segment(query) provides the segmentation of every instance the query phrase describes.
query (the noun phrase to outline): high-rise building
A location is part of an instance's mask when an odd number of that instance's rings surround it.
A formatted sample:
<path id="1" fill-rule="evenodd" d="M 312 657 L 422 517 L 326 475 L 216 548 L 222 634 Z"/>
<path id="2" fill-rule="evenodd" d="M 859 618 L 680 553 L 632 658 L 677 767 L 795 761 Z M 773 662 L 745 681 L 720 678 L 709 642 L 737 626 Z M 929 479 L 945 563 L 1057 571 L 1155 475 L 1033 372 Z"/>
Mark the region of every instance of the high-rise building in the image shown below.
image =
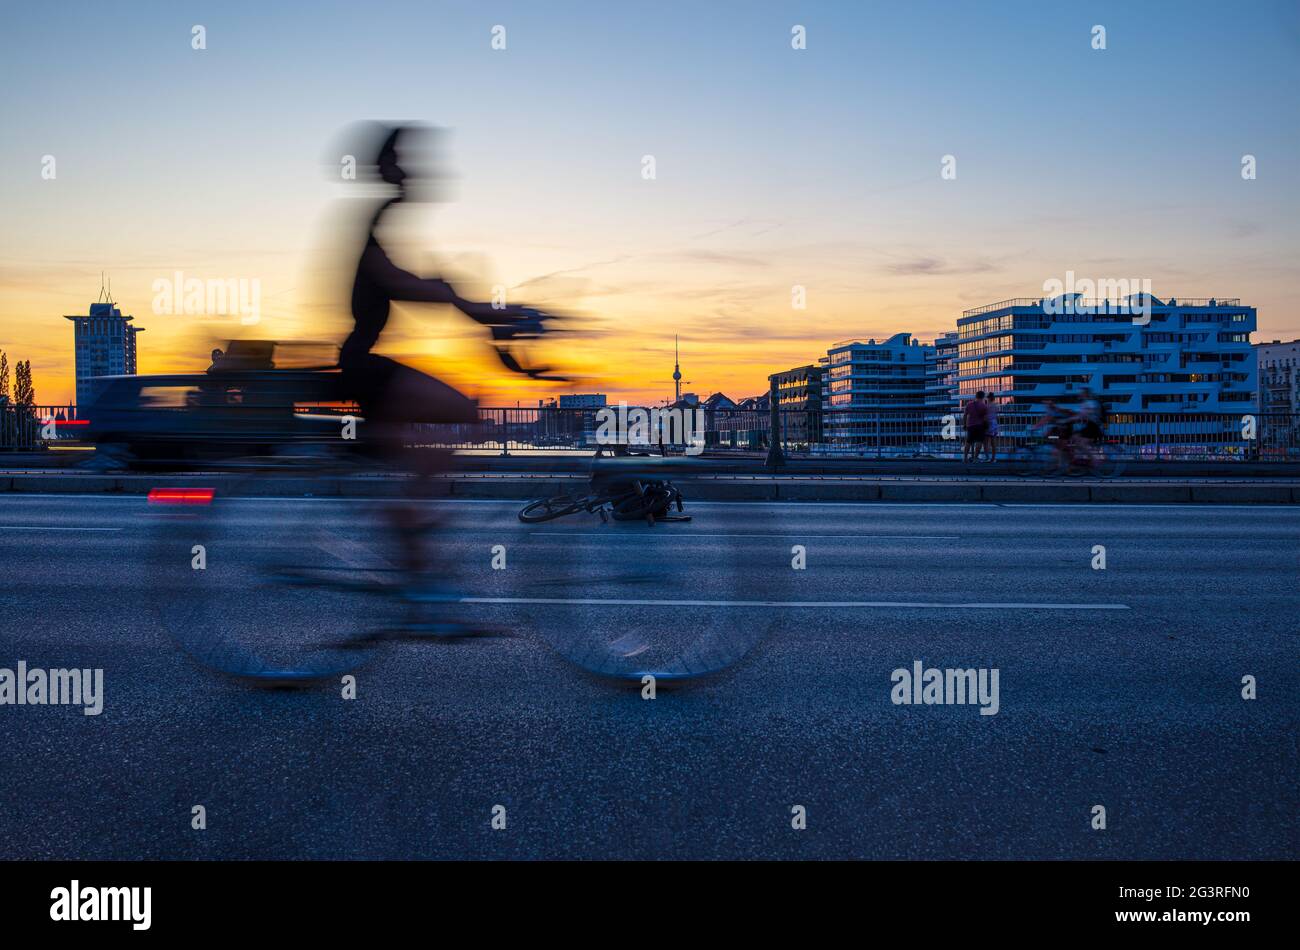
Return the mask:
<path id="1" fill-rule="evenodd" d="M 143 329 L 131 325 L 132 316 L 122 314 L 120 310 L 106 294 L 101 294 L 101 300 L 90 305 L 88 315 L 66 315 L 74 324 L 76 401 L 78 405 L 85 406 L 92 402 L 95 394 L 92 381 L 94 377 L 118 375 L 135 375 L 137 371 L 137 351 L 136 336 Z"/>
<path id="2" fill-rule="evenodd" d="M 982 389 L 1015 409 L 1038 413 L 1046 399 L 1067 403 L 1077 401 L 1082 388 L 1089 387 L 1112 416 L 1129 411 L 1160 413 L 1252 413 L 1257 398 L 1256 363 L 1249 336 L 1256 326 L 1256 311 L 1235 299 L 1148 299 L 1149 312 L 1135 313 L 1133 308 L 1144 301 L 1132 299 L 1127 306 L 1068 297 L 1051 299 L 1011 299 L 965 311 L 958 323 L 958 348 L 953 379 L 958 396 L 963 402 Z"/>
<path id="3" fill-rule="evenodd" d="M 822 369 L 823 438 L 825 442 L 842 449 L 872 451 L 880 453 L 914 451 L 922 440 L 926 405 L 926 367 L 935 358 L 935 347 L 922 345 L 907 333 L 899 333 L 882 342 L 847 341 L 831 347 L 820 362 Z"/>

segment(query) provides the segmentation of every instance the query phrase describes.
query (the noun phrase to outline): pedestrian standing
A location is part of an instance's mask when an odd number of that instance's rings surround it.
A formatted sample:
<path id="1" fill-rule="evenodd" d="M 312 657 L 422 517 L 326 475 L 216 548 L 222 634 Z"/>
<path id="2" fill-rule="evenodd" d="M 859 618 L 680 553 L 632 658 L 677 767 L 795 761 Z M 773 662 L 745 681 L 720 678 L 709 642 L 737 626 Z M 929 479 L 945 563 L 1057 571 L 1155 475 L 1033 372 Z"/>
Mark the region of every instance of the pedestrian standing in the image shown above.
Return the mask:
<path id="1" fill-rule="evenodd" d="M 977 392 L 975 398 L 967 402 L 963 410 L 966 432 L 966 441 L 963 451 L 963 461 L 968 462 L 977 460 L 987 434 L 988 407 L 984 400 L 985 394 L 982 390 Z"/>
<path id="2" fill-rule="evenodd" d="M 998 405 L 990 393 L 986 401 L 987 411 L 987 431 L 984 444 L 988 459 L 991 462 L 996 460 L 996 438 L 999 434 L 998 419 Z"/>

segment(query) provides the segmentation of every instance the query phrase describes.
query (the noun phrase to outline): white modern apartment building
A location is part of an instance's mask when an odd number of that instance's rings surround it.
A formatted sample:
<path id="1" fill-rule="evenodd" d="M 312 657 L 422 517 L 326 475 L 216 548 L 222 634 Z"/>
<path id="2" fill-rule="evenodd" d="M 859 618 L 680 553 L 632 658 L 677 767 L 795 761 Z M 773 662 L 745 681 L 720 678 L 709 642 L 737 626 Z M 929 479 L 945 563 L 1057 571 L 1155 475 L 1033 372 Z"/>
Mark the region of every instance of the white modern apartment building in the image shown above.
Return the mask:
<path id="1" fill-rule="evenodd" d="M 943 440 L 942 433 L 947 422 L 959 412 L 959 405 L 953 380 L 955 372 L 955 361 L 959 347 L 959 334 L 955 331 L 950 331 L 937 338 L 929 349 L 930 354 L 925 371 L 925 404 L 924 427 L 927 451 L 944 451 L 950 447 L 951 440 Z"/>
<path id="2" fill-rule="evenodd" d="M 833 345 L 819 362 L 822 372 L 823 439 L 836 449 L 874 451 L 887 455 L 891 450 L 913 452 L 922 440 L 927 406 L 927 369 L 935 358 L 935 347 L 922 345 L 907 333 L 898 333 L 883 341 L 847 341 Z"/>
<path id="3" fill-rule="evenodd" d="M 1077 400 L 1083 387 L 1090 387 L 1113 416 L 1127 411 L 1175 413 L 1188 412 L 1246 414 L 1254 411 L 1257 397 L 1256 361 L 1249 337 L 1256 326 L 1256 310 L 1232 298 L 1130 301 L 1127 306 L 1071 298 L 1007 300 L 966 311 L 958 321 L 958 345 L 953 382 L 963 403 L 981 389 L 1016 408 L 1038 412 L 1046 399 L 1069 403 Z M 1149 312 L 1134 313 L 1136 306 L 1149 306 Z"/>
<path id="4" fill-rule="evenodd" d="M 1023 429 L 1049 398 L 1068 407 L 1077 402 L 1086 386 L 1106 408 L 1110 436 L 1133 441 L 1154 454 L 1200 454 L 1208 447 L 1226 454 L 1251 455 L 1259 445 L 1243 436 L 1244 417 L 1256 413 L 1258 391 L 1256 359 L 1249 336 L 1256 327 L 1256 311 L 1233 298 L 1160 299 L 1140 294 L 1122 301 L 1089 301 L 1076 294 L 1063 297 L 1006 300 L 965 311 L 958 321 L 958 348 L 952 380 L 961 403 L 983 389 L 1002 403 L 1004 434 Z"/>

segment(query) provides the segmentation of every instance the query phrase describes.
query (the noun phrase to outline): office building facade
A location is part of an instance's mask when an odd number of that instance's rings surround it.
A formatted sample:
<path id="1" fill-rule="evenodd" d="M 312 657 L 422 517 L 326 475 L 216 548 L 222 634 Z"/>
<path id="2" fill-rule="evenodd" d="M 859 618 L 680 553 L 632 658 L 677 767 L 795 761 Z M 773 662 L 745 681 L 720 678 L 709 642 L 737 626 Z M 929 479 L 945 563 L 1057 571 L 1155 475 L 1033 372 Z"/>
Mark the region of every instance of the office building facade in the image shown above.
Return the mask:
<path id="1" fill-rule="evenodd" d="M 1262 452 L 1274 455 L 1300 455 L 1300 355 L 1300 340 L 1286 341 L 1275 340 L 1270 343 L 1259 343 L 1255 347 L 1258 382 L 1259 434 Z"/>
<path id="2" fill-rule="evenodd" d="M 78 405 L 89 405 L 95 396 L 93 379 L 100 376 L 135 375 L 137 371 L 137 351 L 136 336 L 142 329 L 131 325 L 132 316 L 122 314 L 119 308 L 111 300 L 91 303 L 88 315 L 68 315 L 64 317 L 74 323 L 76 401 Z"/>
<path id="3" fill-rule="evenodd" d="M 822 441 L 822 367 L 816 364 L 807 364 L 769 375 L 769 387 L 775 387 L 784 444 L 799 447 L 806 447 Z"/>

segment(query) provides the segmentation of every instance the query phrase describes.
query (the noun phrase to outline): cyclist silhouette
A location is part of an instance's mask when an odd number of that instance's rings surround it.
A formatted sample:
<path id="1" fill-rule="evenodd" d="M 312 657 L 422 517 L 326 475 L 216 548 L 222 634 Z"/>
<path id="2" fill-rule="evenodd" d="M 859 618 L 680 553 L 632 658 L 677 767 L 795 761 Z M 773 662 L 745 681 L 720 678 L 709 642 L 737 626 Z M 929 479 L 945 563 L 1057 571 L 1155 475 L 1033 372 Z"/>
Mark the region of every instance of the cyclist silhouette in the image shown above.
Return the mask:
<path id="1" fill-rule="evenodd" d="M 410 176 L 400 160 L 402 144 L 414 130 L 411 126 L 397 126 L 388 131 L 373 162 L 380 179 L 397 190 L 382 202 L 371 219 L 352 288 L 351 305 L 354 327 L 341 348 L 338 362 L 345 396 L 358 403 L 364 419 L 363 438 L 386 458 L 399 461 L 418 476 L 408 488 L 408 495 L 422 495 L 427 479 L 449 467 L 451 452 L 437 449 L 406 450 L 407 423 L 478 423 L 476 403 L 445 382 L 372 352 L 386 326 L 393 301 L 450 304 L 475 321 L 491 328 L 498 358 L 507 369 L 539 379 L 544 368 L 523 368 L 508 348 L 509 341 L 541 336 L 548 315 L 522 306 L 498 306 L 466 300 L 443 278 L 418 276 L 394 264 L 375 234 L 387 212 L 410 198 Z M 434 523 L 413 506 L 396 509 L 390 514 L 402 543 L 405 567 L 414 573 L 426 568 L 421 542 Z"/>
<path id="2" fill-rule="evenodd" d="M 412 422 L 477 422 L 475 403 L 447 384 L 410 367 L 371 352 L 388 322 L 392 301 L 452 304 L 467 316 L 491 328 L 495 340 L 506 341 L 519 336 L 540 335 L 546 315 L 520 305 L 495 308 L 490 304 L 470 301 L 460 296 L 449 282 L 439 277 L 422 278 L 394 265 L 375 234 L 388 210 L 408 199 L 408 174 L 399 161 L 399 146 L 411 127 L 401 126 L 392 129 L 378 151 L 375 165 L 381 180 L 397 189 L 397 193 L 383 202 L 372 217 L 350 297 L 354 328 L 344 343 L 338 359 L 346 390 L 361 406 L 367 422 L 383 430 L 392 424 Z M 543 369 L 524 369 L 507 349 L 497 348 L 498 357 L 508 369 L 536 377 Z M 382 439 L 388 432 L 377 433 Z"/>

